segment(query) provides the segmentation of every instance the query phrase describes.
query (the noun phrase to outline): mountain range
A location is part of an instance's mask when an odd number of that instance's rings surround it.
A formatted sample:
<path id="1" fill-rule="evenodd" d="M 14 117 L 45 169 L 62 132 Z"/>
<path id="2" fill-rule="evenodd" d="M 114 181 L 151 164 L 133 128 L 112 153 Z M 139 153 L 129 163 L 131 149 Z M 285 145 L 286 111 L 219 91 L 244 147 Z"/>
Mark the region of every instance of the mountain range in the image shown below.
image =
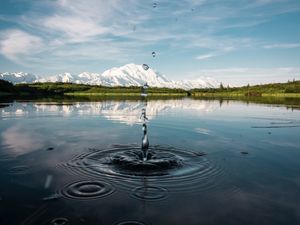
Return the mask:
<path id="1" fill-rule="evenodd" d="M 163 75 L 157 72 L 150 68 L 146 65 L 127 64 L 120 67 L 115 67 L 105 71 L 101 74 L 95 73 L 84 72 L 77 75 L 66 73 L 45 77 L 38 76 L 34 74 L 21 72 L 15 73 L 3 72 L 5 73 L 0 73 L 0 79 L 8 81 L 15 84 L 20 83 L 52 82 L 64 82 L 82 84 L 96 85 L 111 86 L 141 86 L 147 83 L 151 87 L 181 88 L 187 90 L 195 88 L 211 88 L 219 86 L 219 82 L 212 78 L 206 77 L 202 77 L 198 79 L 192 80 L 186 80 L 176 81 L 170 80 Z"/>

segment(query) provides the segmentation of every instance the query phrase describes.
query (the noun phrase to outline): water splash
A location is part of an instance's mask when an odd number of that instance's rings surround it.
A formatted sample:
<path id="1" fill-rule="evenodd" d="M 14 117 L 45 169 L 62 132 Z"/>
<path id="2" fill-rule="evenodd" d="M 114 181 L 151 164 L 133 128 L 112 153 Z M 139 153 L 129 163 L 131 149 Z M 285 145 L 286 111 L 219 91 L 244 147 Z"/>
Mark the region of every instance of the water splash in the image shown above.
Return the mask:
<path id="1" fill-rule="evenodd" d="M 149 143 L 147 132 L 147 126 L 146 122 L 148 119 L 146 115 L 146 103 L 142 109 L 142 110 L 140 118 L 142 121 L 143 122 L 142 127 L 143 132 L 142 143 L 141 147 L 143 154 L 143 161 L 146 161 L 148 159 L 148 155 Z M 147 85 L 146 83 L 144 86 Z"/>
<path id="2" fill-rule="evenodd" d="M 108 182 L 110 182 L 115 186 L 129 190 L 141 186 L 140 179 L 146 177 L 152 186 L 165 188 L 171 192 L 175 191 L 188 192 L 211 190 L 217 188 L 224 180 L 224 169 L 219 165 L 214 164 L 205 154 L 197 154 L 187 149 L 177 149 L 170 147 L 154 145 L 149 146 L 148 153 L 148 160 L 143 162 L 141 147 L 139 146 L 127 145 L 129 146 L 121 146 L 108 149 L 92 149 L 88 152 L 80 154 L 73 159 L 62 166 L 72 175 L 92 177 L 96 179 L 104 179 Z"/>

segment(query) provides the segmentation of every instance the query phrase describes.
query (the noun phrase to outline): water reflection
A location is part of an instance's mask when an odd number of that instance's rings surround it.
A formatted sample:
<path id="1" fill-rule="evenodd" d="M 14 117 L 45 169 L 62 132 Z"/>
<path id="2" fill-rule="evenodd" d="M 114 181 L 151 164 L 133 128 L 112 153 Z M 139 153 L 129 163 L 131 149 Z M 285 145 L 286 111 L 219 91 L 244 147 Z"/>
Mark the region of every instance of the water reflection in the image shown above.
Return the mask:
<path id="1" fill-rule="evenodd" d="M 240 102 L 223 101 L 220 108 L 220 101 L 209 101 L 188 99 L 148 101 L 139 101 L 66 102 L 62 103 L 50 102 L 15 102 L 1 108 L 0 145 L 0 176 L 1 180 L 0 195 L 0 224 L 90 224 L 200 224 L 227 224 L 230 217 L 230 224 L 255 224 L 259 221 L 263 221 L 267 224 L 299 224 L 298 208 L 300 202 L 299 127 L 285 127 L 291 125 L 299 125 L 300 111 L 266 105 L 248 104 Z M 149 160 L 141 163 L 141 139 L 144 134 L 151 134 L 149 149 Z M 130 164 L 135 156 L 139 163 Z M 145 127 L 143 125 L 143 118 L 149 119 Z M 140 130 L 144 127 L 149 129 L 150 133 Z M 275 129 L 268 126 L 286 126 Z M 184 207 L 178 211 L 178 204 Z M 7 160 L 9 152 L 11 157 Z"/>
<path id="2" fill-rule="evenodd" d="M 132 125 L 140 122 L 140 113 L 143 108 L 147 111 L 147 119 L 150 120 L 154 119 L 159 113 L 167 113 L 174 109 L 191 110 L 201 113 L 208 113 L 218 109 L 217 101 L 203 101 L 188 99 L 182 100 L 162 100 L 148 101 L 144 107 L 144 101 L 114 101 L 92 102 L 87 102 L 61 103 L 49 103 L 21 102 L 17 102 L 9 105 L 9 106 L 0 109 L 0 119 L 19 117 L 52 116 L 60 116 L 65 117 L 77 115 L 86 116 L 102 116 L 110 120 L 116 121 L 127 124 Z"/>
<path id="3" fill-rule="evenodd" d="M 2 143 L 9 151 L 15 155 L 18 155 L 28 153 L 32 151 L 40 149 L 44 146 L 43 137 L 40 133 L 33 130 L 28 127 L 24 127 L 20 125 L 14 125 L 5 130 L 6 131 L 1 134 Z"/>

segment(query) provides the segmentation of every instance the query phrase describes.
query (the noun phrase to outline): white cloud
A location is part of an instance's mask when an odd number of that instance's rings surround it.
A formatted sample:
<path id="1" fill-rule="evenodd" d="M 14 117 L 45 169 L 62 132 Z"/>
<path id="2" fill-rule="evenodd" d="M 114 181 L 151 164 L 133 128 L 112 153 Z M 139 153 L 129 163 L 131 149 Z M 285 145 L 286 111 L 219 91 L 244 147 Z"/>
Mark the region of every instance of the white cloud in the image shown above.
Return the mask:
<path id="1" fill-rule="evenodd" d="M 45 19 L 42 24 L 47 28 L 60 32 L 63 34 L 67 35 L 71 40 L 80 41 L 86 41 L 86 38 L 102 34 L 106 34 L 105 33 L 110 30 L 108 28 L 102 27 L 95 23 L 92 19 L 82 18 L 74 16 L 65 16 L 55 15 Z"/>
<path id="2" fill-rule="evenodd" d="M 298 48 L 300 47 L 300 43 L 281 43 L 283 44 L 278 44 L 264 45 L 263 48 L 268 49 L 287 49 Z"/>
<path id="3" fill-rule="evenodd" d="M 266 68 L 255 68 L 239 67 L 234 68 L 230 68 L 208 69 L 204 69 L 193 72 L 186 74 L 186 77 L 197 77 L 202 76 L 213 77 L 221 82 L 225 85 L 229 84 L 231 86 L 237 86 L 249 84 L 253 84 L 281 82 L 287 82 L 287 80 L 294 80 L 292 79 L 300 80 L 300 67 L 288 67 Z"/>
<path id="4" fill-rule="evenodd" d="M 186 0 L 187 2 L 188 3 L 192 5 L 193 6 L 197 6 L 202 5 L 208 1 L 206 0 Z"/>
<path id="5" fill-rule="evenodd" d="M 21 30 L 13 29 L 15 30 L 10 30 L 2 31 L 2 34 L 0 38 L 0 53 L 7 58 L 13 61 L 18 62 L 22 56 L 27 56 L 37 52 L 43 46 L 43 42 L 41 38 L 37 36 L 33 35 L 30 34 Z"/>
<path id="6" fill-rule="evenodd" d="M 150 2 L 135 0 L 54 0 L 47 0 L 43 1 L 33 1 L 30 5 L 30 9 L 20 16 L 14 16 L 8 20 L 16 24 L 23 29 L 31 32 L 20 36 L 27 41 L 14 41 L 15 37 L 2 35 L 1 44 L 1 54 L 14 61 L 38 68 L 57 68 L 75 69 L 69 72 L 82 72 L 80 69 L 98 71 L 103 69 L 102 65 L 107 66 L 107 61 L 115 63 L 132 61 L 137 63 L 141 60 L 149 60 L 148 56 L 153 51 L 161 52 L 160 56 L 171 54 L 185 53 L 181 65 L 186 64 L 185 60 L 195 59 L 202 60 L 226 54 L 233 51 L 246 51 L 257 47 L 274 48 L 279 46 L 261 46 L 265 43 L 274 43 L 269 40 L 257 40 L 258 35 L 246 36 L 250 32 L 232 33 L 230 29 L 243 29 L 272 20 L 274 15 L 295 10 L 300 6 L 292 1 L 286 1 L 286 4 L 277 4 L 273 9 L 272 0 L 244 1 L 229 1 L 224 4 L 218 1 L 196 0 L 173 1 L 161 0 L 155 10 Z M 264 10 L 263 6 L 272 8 L 272 10 Z M 195 57 L 195 52 L 202 53 Z M 8 19 L 0 16 L 0 20 Z M 212 61 L 207 59 L 208 64 Z M 173 66 L 175 71 L 178 69 Z"/>
<path id="7" fill-rule="evenodd" d="M 203 60 L 208 59 L 219 55 L 214 53 L 213 53 L 210 53 L 206 54 L 200 55 L 194 58 L 198 60 Z"/>
<path id="8" fill-rule="evenodd" d="M 277 3 L 284 2 L 287 0 L 256 0 L 254 3 L 258 5 L 272 4 Z"/>

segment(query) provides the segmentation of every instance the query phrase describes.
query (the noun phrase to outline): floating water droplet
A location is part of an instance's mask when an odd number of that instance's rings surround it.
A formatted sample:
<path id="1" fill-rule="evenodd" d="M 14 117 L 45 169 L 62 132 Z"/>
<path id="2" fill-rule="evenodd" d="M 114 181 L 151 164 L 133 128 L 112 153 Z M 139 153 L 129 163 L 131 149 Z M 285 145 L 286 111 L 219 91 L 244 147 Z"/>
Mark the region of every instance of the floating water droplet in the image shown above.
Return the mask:
<path id="1" fill-rule="evenodd" d="M 149 68 L 150 67 L 146 64 L 144 64 L 142 65 L 143 69 L 147 71 Z"/>
<path id="2" fill-rule="evenodd" d="M 147 128 L 146 124 L 143 124 L 143 131 L 144 135 L 142 139 L 142 149 L 148 149 L 149 145 L 149 143 L 147 135 Z"/>
<path id="3" fill-rule="evenodd" d="M 64 225 L 68 224 L 69 220 L 68 222 L 68 219 L 64 218 L 56 218 L 52 220 L 50 224 L 53 225 Z"/>
<path id="4" fill-rule="evenodd" d="M 144 135 L 143 139 L 142 140 L 142 145 L 143 157 L 143 161 L 146 161 L 148 158 L 148 153 L 149 143 L 147 135 L 148 134 Z"/>
<path id="5" fill-rule="evenodd" d="M 152 54 L 153 58 L 154 57 L 156 56 L 156 52 L 153 51 Z"/>

